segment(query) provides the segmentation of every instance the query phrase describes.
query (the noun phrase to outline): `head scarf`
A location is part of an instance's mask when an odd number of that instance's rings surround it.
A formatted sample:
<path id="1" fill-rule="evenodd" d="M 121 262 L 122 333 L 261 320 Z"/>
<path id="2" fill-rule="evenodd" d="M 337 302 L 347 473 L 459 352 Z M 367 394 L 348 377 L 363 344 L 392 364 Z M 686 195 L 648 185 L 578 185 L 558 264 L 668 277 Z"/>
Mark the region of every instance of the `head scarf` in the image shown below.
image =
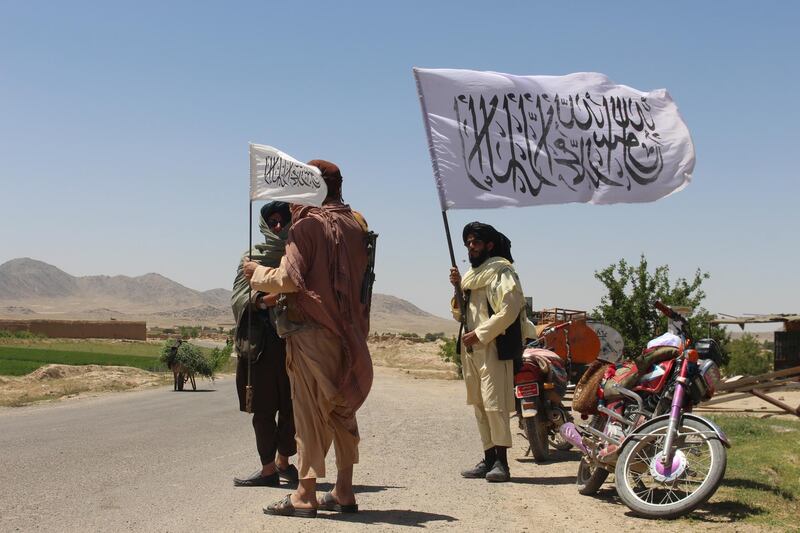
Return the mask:
<path id="1" fill-rule="evenodd" d="M 495 229 L 493 226 L 475 221 L 467 224 L 464 228 L 462 234 L 463 241 L 466 246 L 467 236 L 472 235 L 485 243 L 491 242 L 495 245 L 489 253 L 489 257 L 501 257 L 513 263 L 513 259 L 511 253 L 511 242 L 505 235 Z"/>
<path id="2" fill-rule="evenodd" d="M 281 257 L 284 255 L 286 242 L 292 219 L 290 211 L 290 207 L 288 203 L 277 201 L 267 203 L 263 206 L 260 212 L 259 228 L 265 239 L 264 244 L 255 244 L 253 252 L 253 260 L 260 262 L 263 266 L 278 267 Z M 271 228 L 267 225 L 267 220 L 269 216 L 276 212 L 281 214 L 284 223 L 279 234 L 274 233 Z"/>
<path id="3" fill-rule="evenodd" d="M 260 223 L 266 224 L 269 217 L 275 213 L 280 213 L 283 222 L 282 226 L 288 227 L 291 222 L 291 216 L 289 204 L 281 201 L 273 201 L 266 204 L 261 208 L 260 213 L 261 218 Z"/>
<path id="4" fill-rule="evenodd" d="M 328 197 L 338 199 L 341 197 L 341 187 L 343 179 L 339 168 L 336 164 L 320 159 L 316 159 L 308 162 L 308 165 L 317 167 L 320 171 L 328 189 Z"/>
<path id="5" fill-rule="evenodd" d="M 292 218 L 289 203 L 274 201 L 264 205 L 260 211 L 259 228 L 265 239 L 264 244 L 255 244 L 249 252 L 245 252 L 245 257 L 267 267 L 278 267 L 285 252 L 286 242 Z M 233 286 L 231 301 L 234 318 L 238 322 L 249 300 L 250 294 L 249 282 L 243 273 L 241 262 L 238 266 L 237 274 Z M 267 224 L 268 217 L 278 211 L 286 222 L 279 234 L 274 233 Z"/>

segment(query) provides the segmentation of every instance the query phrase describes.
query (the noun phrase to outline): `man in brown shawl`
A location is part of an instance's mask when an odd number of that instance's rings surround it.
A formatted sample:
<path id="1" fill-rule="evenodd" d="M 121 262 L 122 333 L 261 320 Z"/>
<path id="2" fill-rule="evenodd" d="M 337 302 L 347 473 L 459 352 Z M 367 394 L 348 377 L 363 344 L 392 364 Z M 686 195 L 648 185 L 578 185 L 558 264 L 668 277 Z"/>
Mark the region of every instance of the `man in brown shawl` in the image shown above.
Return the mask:
<path id="1" fill-rule="evenodd" d="M 292 387 L 298 456 L 299 484 L 296 491 L 264 509 L 265 513 L 288 516 L 315 517 L 318 509 L 343 512 L 356 512 L 358 508 L 352 486 L 353 465 L 357 463 L 359 436 L 355 412 L 364 402 L 371 387 L 373 375 L 372 364 L 366 341 L 369 327 L 368 306 L 361 301 L 361 288 L 368 262 L 366 243 L 366 223 L 361 216 L 342 203 L 341 192 L 342 177 L 338 167 L 328 161 L 315 160 L 308 163 L 319 168 L 329 190 L 321 208 L 292 205 L 292 226 L 289 232 L 285 255 L 278 268 L 268 268 L 248 261 L 244 265 L 244 272 L 254 290 L 287 294 L 289 314 L 294 322 L 301 322 L 300 328 L 287 336 L 287 369 Z M 336 486 L 319 500 L 316 496 L 316 478 L 325 476 L 325 458 L 332 442 L 335 450 L 337 470 Z"/>

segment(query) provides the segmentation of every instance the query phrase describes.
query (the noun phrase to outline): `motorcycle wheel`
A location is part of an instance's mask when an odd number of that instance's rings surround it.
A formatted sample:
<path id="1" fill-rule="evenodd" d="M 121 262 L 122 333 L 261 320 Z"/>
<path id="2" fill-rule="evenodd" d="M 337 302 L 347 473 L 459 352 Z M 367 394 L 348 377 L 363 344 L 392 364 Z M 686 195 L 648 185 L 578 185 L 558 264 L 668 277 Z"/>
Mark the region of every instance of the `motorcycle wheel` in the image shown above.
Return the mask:
<path id="1" fill-rule="evenodd" d="M 610 472 L 604 469 L 590 463 L 587 458 L 583 458 L 580 462 L 576 478 L 576 485 L 580 494 L 585 495 L 593 495 L 597 493 L 607 478 Z"/>
<path id="2" fill-rule="evenodd" d="M 549 445 L 548 441 L 549 423 L 545 412 L 542 409 L 535 417 L 524 418 L 525 432 L 528 439 L 533 457 L 536 462 L 544 462 L 548 460 L 549 456 Z"/>
<path id="3" fill-rule="evenodd" d="M 688 513 L 708 500 L 720 484 L 725 472 L 727 459 L 726 449 L 709 427 L 695 420 L 684 419 L 675 440 L 676 463 L 680 463 L 674 476 L 665 476 L 657 471 L 656 467 L 660 459 L 670 419 L 664 419 L 645 430 L 646 434 L 636 437 L 625 445 L 619 456 L 615 471 L 615 485 L 620 499 L 637 515 L 649 518 L 672 518 Z"/>

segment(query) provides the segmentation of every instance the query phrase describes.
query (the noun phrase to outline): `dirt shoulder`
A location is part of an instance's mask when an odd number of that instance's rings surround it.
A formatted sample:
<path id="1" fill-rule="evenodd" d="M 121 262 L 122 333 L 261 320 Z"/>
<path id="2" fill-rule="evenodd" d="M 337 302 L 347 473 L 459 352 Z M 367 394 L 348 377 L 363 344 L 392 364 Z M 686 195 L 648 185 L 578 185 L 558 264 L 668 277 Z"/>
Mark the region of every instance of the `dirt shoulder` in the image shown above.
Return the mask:
<path id="1" fill-rule="evenodd" d="M 380 339 L 372 338 L 368 342 L 374 366 L 393 368 L 415 377 L 426 378 L 451 379 L 458 379 L 458 371 L 455 364 L 443 361 L 439 356 L 443 341 L 427 342 L 417 342 L 399 337 L 389 337 Z"/>
<path id="2" fill-rule="evenodd" d="M 166 384 L 172 379 L 164 374 L 150 372 L 130 367 L 89 365 L 80 366 L 48 364 L 24 376 L 16 377 L 0 376 L 0 406 L 19 406 L 43 401 L 74 397 L 80 395 L 147 388 Z"/>

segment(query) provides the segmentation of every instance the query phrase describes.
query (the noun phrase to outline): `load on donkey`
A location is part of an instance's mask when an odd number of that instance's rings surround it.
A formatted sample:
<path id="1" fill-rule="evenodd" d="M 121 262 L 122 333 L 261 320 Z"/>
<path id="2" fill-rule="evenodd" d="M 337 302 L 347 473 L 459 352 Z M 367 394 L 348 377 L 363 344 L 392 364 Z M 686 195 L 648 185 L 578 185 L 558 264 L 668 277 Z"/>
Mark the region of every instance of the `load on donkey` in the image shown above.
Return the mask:
<path id="1" fill-rule="evenodd" d="M 190 382 L 193 390 L 197 390 L 195 378 L 196 374 L 209 378 L 213 381 L 215 372 L 221 368 L 230 357 L 228 350 L 215 349 L 209 357 L 204 356 L 199 348 L 180 339 L 173 341 L 167 341 L 162 349 L 161 360 L 173 373 L 173 391 L 183 391 L 185 383 Z"/>
<path id="2" fill-rule="evenodd" d="M 173 373 L 173 391 L 182 391 L 187 381 L 191 381 L 192 390 L 196 390 L 196 385 L 194 373 L 178 360 L 178 352 L 183 343 L 183 339 L 177 339 L 174 345 L 170 346 L 165 346 L 165 353 L 162 354 L 162 360 Z"/>

